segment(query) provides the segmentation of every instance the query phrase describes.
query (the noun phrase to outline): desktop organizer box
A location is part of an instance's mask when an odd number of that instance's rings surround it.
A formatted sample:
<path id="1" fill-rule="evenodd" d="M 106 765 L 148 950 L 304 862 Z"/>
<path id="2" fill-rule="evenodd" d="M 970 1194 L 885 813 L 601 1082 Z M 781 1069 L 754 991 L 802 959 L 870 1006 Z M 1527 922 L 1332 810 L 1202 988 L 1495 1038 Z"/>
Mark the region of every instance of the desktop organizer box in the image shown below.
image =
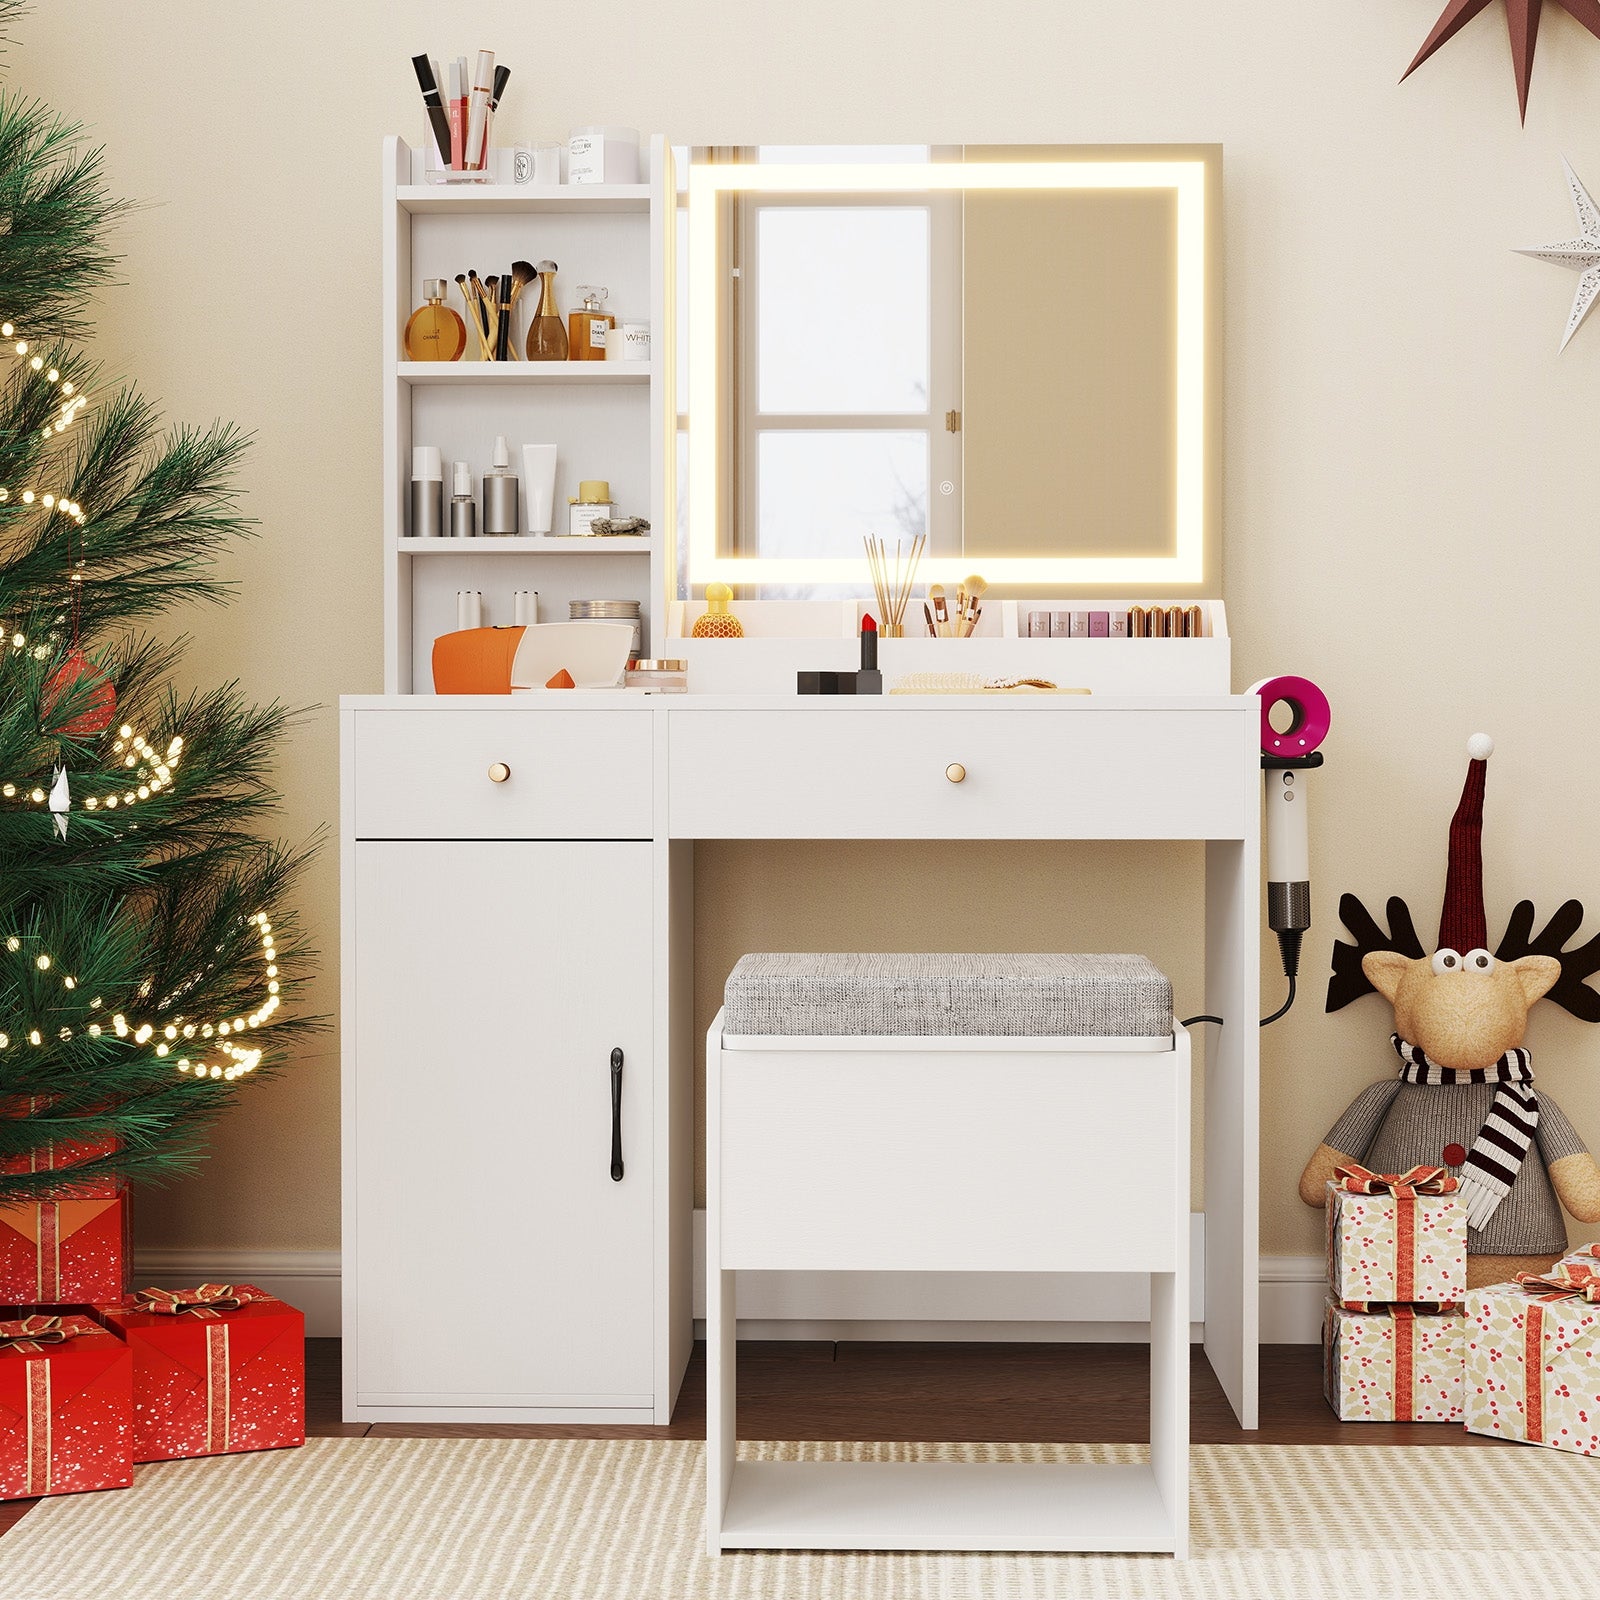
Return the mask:
<path id="1" fill-rule="evenodd" d="M 1187 1033 L 1173 1025 L 1170 983 L 1143 957 L 1042 955 L 745 955 L 733 970 L 707 1041 L 707 1542 L 712 1555 L 732 1548 L 1188 1552 L 1189 1191 L 1190 1054 Z M 736 1278 L 739 1271 L 1148 1273 L 1151 1287 L 1151 1451 L 1147 1465 L 761 1461 L 737 1459 L 735 1356 Z"/>

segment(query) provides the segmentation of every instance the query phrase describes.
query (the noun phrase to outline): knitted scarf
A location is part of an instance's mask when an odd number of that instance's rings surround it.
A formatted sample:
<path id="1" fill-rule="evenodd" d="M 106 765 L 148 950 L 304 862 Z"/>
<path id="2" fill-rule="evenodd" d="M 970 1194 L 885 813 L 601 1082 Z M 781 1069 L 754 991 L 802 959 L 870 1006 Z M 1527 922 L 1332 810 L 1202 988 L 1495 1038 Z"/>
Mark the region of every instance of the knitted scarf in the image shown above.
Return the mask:
<path id="1" fill-rule="evenodd" d="M 1390 1039 L 1403 1063 L 1401 1077 L 1406 1082 L 1429 1085 L 1493 1083 L 1497 1086 L 1490 1110 L 1462 1166 L 1459 1193 L 1466 1207 L 1469 1227 L 1483 1229 L 1509 1191 L 1534 1140 L 1539 1116 L 1538 1099 L 1532 1087 L 1531 1056 L 1525 1049 L 1510 1049 L 1488 1068 L 1455 1069 L 1438 1065 L 1420 1048 L 1393 1034 Z"/>

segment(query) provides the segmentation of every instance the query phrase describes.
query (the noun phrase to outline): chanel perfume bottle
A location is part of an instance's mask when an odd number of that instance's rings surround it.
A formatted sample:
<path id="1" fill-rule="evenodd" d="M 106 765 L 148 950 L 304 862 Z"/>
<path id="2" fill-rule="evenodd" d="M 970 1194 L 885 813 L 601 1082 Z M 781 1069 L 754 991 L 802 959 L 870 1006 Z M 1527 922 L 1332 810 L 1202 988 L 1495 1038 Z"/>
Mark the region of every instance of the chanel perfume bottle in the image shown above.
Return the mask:
<path id="1" fill-rule="evenodd" d="M 456 361 L 462 357 L 466 343 L 466 326 L 461 316 L 443 302 L 448 288 L 445 280 L 429 279 L 424 282 L 425 303 L 412 314 L 405 327 L 403 340 L 405 359 L 413 361 Z"/>
<path id="2" fill-rule="evenodd" d="M 606 360 L 608 333 L 616 324 L 616 318 L 603 310 L 603 303 L 609 293 L 604 286 L 579 285 L 580 305 L 569 314 L 569 358 L 573 360 Z"/>

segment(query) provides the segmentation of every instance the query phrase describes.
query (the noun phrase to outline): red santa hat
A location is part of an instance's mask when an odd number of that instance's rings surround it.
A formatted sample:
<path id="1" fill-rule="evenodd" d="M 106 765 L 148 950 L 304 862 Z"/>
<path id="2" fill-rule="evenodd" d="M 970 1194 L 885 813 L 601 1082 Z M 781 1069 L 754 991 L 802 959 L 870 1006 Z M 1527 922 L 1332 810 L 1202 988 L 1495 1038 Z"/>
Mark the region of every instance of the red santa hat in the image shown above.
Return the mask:
<path id="1" fill-rule="evenodd" d="M 1464 953 L 1476 948 L 1487 948 L 1488 936 L 1484 902 L 1481 844 L 1487 761 L 1494 747 L 1490 736 L 1479 733 L 1468 740 L 1469 765 L 1460 801 L 1450 824 L 1447 876 L 1437 947 Z"/>

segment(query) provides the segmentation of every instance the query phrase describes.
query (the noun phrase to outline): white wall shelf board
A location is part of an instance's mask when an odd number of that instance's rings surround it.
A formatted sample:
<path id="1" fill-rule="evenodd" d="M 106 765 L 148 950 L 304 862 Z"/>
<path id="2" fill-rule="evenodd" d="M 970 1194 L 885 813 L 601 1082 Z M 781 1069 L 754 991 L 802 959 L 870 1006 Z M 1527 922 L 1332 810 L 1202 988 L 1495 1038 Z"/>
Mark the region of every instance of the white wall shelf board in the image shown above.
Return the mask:
<path id="1" fill-rule="evenodd" d="M 648 213 L 651 207 L 652 185 L 572 185 L 458 184 L 397 185 L 394 196 L 401 210 L 413 215 L 461 214 L 468 213 L 508 215 L 573 212 L 604 213 Z"/>
<path id="2" fill-rule="evenodd" d="M 528 361 L 486 362 L 475 359 L 456 362 L 398 362 L 397 377 L 407 385 L 514 385 L 571 383 L 580 384 L 628 384 L 647 386 L 653 375 L 651 362 L 551 361 Z"/>
<path id="3" fill-rule="evenodd" d="M 518 554 L 607 555 L 649 555 L 655 547 L 650 539 L 625 536 L 607 539 L 548 536 L 481 536 L 472 538 L 400 538 L 398 548 L 402 555 L 514 555 Z"/>

